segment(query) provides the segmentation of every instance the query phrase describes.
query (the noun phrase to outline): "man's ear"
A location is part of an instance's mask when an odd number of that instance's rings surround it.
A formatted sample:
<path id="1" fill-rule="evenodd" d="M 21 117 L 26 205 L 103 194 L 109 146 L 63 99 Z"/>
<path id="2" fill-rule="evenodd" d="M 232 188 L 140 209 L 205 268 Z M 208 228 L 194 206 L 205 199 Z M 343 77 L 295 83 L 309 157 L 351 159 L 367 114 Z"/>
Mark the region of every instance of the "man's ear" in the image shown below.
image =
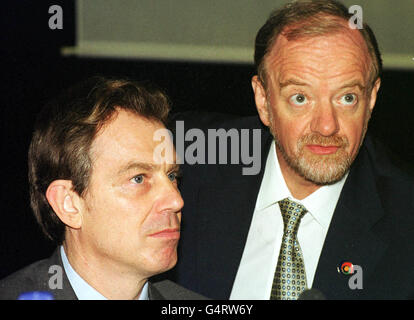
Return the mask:
<path id="1" fill-rule="evenodd" d="M 270 122 L 269 111 L 267 105 L 268 105 L 266 92 L 261 81 L 258 77 L 257 75 L 253 76 L 253 77 L 251 82 L 254 93 L 255 101 L 257 110 L 260 118 L 264 125 L 269 126 Z"/>
<path id="2" fill-rule="evenodd" d="M 370 99 L 369 106 L 370 112 L 372 112 L 376 102 L 377 94 L 379 90 L 381 84 L 381 80 L 382 79 L 378 78 L 375 83 L 371 91 L 370 95 Z"/>
<path id="3" fill-rule="evenodd" d="M 80 208 L 80 198 L 78 194 L 72 190 L 73 186 L 71 180 L 54 180 L 49 186 L 46 192 L 46 198 L 56 214 L 63 223 L 68 226 L 75 229 L 79 229 L 82 224 L 82 216 Z"/>

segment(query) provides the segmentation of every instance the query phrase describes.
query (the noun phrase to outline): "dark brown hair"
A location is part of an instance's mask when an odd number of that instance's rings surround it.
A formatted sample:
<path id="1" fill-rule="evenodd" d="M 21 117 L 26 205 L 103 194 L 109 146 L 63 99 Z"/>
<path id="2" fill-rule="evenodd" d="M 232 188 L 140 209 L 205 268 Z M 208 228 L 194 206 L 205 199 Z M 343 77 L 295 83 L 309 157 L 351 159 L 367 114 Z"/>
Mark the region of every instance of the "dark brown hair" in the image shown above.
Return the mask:
<path id="1" fill-rule="evenodd" d="M 276 41 L 277 37 L 282 34 L 290 40 L 296 39 L 302 37 L 309 37 L 332 33 L 336 32 L 344 28 L 343 24 L 337 22 L 349 21 L 352 16 L 344 5 L 336 1 L 330 0 L 302 0 L 292 2 L 287 4 L 283 7 L 272 12 L 269 18 L 256 35 L 254 60 L 258 76 L 262 83 L 266 86 L 266 76 L 265 59 Z M 363 23 L 363 28 L 359 30 L 365 41 L 371 58 L 371 73 L 370 80 L 372 85 L 381 74 L 382 70 L 382 62 L 380 53 L 376 39 L 370 27 L 365 23 Z"/>
<path id="2" fill-rule="evenodd" d="M 165 125 L 170 108 L 167 97 L 160 91 L 152 87 L 142 85 L 132 81 L 120 79 L 108 79 L 101 77 L 93 77 L 67 90 L 61 95 L 47 104 L 38 115 L 28 155 L 29 179 L 31 206 L 37 221 L 48 238 L 60 244 L 64 239 L 65 226 L 56 215 L 46 199 L 46 191 L 51 182 L 58 179 L 71 180 L 73 185 L 73 190 L 82 196 L 88 187 L 92 164 L 89 152 L 94 138 L 102 126 L 107 123 L 118 108 L 126 110 L 150 120 L 159 121 Z"/>

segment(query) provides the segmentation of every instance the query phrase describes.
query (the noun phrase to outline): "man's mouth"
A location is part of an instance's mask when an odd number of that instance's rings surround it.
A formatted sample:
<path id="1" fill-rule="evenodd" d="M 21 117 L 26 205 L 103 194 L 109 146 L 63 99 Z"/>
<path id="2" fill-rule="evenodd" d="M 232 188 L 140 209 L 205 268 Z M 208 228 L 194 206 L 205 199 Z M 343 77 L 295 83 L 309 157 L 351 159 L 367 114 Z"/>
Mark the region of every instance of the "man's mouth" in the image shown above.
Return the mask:
<path id="1" fill-rule="evenodd" d="M 151 237 L 157 238 L 174 239 L 179 239 L 180 237 L 180 229 L 178 228 L 168 228 L 170 229 L 165 229 L 161 230 L 149 235 Z"/>
<path id="2" fill-rule="evenodd" d="M 307 148 L 313 153 L 319 155 L 328 155 L 336 153 L 336 152 L 339 148 L 339 146 L 332 146 L 314 145 L 306 145 Z"/>

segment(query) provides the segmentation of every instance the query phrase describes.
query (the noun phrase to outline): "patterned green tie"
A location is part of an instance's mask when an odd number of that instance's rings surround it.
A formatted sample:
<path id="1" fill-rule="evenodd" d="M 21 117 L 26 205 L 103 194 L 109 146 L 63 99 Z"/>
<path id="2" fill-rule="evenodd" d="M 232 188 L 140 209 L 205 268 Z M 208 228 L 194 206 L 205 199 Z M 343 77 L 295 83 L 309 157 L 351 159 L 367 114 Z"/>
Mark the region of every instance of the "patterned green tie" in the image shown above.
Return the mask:
<path id="1" fill-rule="evenodd" d="M 301 249 L 297 237 L 297 233 L 301 219 L 307 211 L 305 207 L 286 198 L 280 201 L 279 204 L 284 223 L 284 232 L 276 271 L 274 277 L 270 299 L 273 300 L 296 300 L 302 291 L 303 292 L 307 287 L 306 276 Z"/>

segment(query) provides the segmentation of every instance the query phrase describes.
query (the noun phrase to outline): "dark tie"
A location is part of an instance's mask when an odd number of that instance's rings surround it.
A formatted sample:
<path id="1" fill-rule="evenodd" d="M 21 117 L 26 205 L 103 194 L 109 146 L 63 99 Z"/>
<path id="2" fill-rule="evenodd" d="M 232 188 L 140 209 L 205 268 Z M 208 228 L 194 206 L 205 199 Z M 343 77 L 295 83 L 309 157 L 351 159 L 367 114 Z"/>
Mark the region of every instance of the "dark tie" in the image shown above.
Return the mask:
<path id="1" fill-rule="evenodd" d="M 270 299 L 273 300 L 296 300 L 299 296 L 307 287 L 306 276 L 302 253 L 300 247 L 297 237 L 298 230 L 301 219 L 307 211 L 305 207 L 286 198 L 280 201 L 279 204 L 284 223 L 284 230 L 281 247 L 275 274 L 274 277 Z"/>

